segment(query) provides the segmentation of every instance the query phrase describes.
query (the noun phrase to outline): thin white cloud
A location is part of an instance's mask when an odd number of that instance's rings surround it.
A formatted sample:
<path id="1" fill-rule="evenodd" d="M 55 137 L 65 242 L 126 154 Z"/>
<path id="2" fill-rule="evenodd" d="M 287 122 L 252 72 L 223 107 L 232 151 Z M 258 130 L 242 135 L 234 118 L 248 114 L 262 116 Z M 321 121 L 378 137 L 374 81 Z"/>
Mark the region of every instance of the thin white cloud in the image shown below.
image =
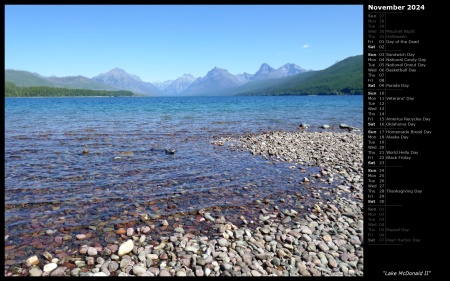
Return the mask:
<path id="1" fill-rule="evenodd" d="M 311 47 L 307 44 L 306 44 L 302 47 L 304 48 L 308 48 Z"/>

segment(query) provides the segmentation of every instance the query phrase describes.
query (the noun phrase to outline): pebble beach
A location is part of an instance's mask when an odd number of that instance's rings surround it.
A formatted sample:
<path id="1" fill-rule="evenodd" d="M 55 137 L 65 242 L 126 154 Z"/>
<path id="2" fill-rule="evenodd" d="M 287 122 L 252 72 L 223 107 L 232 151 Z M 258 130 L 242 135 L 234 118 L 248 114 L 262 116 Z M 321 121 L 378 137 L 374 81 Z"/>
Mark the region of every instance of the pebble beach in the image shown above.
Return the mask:
<path id="1" fill-rule="evenodd" d="M 20 264 L 9 264 L 5 255 L 5 276 L 311 276 L 362 276 L 364 271 L 363 238 L 363 134 L 346 130 L 311 132 L 302 127 L 293 132 L 277 131 L 231 137 L 218 137 L 211 140 L 209 145 L 236 153 L 250 153 L 255 157 L 261 157 L 274 165 L 281 162 L 288 163 L 286 172 L 294 173 L 291 179 L 300 188 L 296 191 L 258 198 L 246 205 L 235 207 L 241 211 L 241 215 L 232 216 L 218 207 L 205 208 L 188 213 L 184 216 L 150 216 L 136 207 L 136 220 L 128 223 L 116 224 L 108 236 L 92 241 L 89 232 L 84 233 L 60 235 L 50 228 L 46 233 L 52 240 L 68 238 L 74 240 L 77 247 L 36 251 Z M 186 227 L 186 220 L 194 221 L 198 228 Z M 315 171 L 306 175 L 306 171 Z"/>

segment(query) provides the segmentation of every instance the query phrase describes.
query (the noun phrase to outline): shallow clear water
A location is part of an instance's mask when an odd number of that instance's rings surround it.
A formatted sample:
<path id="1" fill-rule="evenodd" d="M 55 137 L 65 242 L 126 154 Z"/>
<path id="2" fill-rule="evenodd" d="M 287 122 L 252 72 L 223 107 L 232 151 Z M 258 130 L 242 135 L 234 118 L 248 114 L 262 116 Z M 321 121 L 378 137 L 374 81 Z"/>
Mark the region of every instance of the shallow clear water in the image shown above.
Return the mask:
<path id="1" fill-rule="evenodd" d="M 136 218 L 136 212 L 145 212 L 151 215 L 164 215 L 193 211 L 212 206 L 233 207 L 252 202 L 270 195 L 281 194 L 287 189 L 302 189 L 298 184 L 303 175 L 297 170 L 287 169 L 288 163 L 271 163 L 261 157 L 256 157 L 248 153 L 238 153 L 209 143 L 215 138 L 223 136 L 234 136 L 278 130 L 295 131 L 301 123 L 311 124 L 310 130 L 321 130 L 320 125 L 327 124 L 337 131 L 340 123 L 362 128 L 363 112 L 363 96 L 301 96 L 297 97 L 212 97 L 130 98 L 5 98 L 5 235 L 10 235 L 10 243 L 24 244 L 31 242 L 25 238 L 33 232 L 41 234 L 47 229 L 86 228 L 90 225 L 98 226 L 97 231 Z M 166 153 L 165 149 L 176 149 L 175 155 Z M 33 250 L 26 247 L 25 254 Z M 88 148 L 89 154 L 81 153 Z"/>

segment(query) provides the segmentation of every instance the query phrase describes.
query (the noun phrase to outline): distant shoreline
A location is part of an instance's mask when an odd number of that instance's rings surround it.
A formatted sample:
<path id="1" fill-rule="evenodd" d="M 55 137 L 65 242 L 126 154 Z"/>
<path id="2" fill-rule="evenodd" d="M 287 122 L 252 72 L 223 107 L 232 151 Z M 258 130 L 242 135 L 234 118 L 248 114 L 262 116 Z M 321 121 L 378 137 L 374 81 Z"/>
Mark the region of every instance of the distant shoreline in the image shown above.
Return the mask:
<path id="1" fill-rule="evenodd" d="M 106 98 L 119 97 L 124 98 L 122 97 L 129 98 L 170 98 L 203 97 L 282 97 L 305 96 L 309 96 L 307 97 L 316 96 L 322 96 L 320 97 L 327 96 L 361 96 L 364 94 L 334 94 L 326 95 L 314 94 L 312 95 L 242 95 L 220 96 L 216 95 L 204 96 L 138 96 L 140 95 L 132 96 L 6 96 L 3 98 L 79 98 L 90 97 L 95 98 L 99 97 Z"/>
<path id="2" fill-rule="evenodd" d="M 118 96 L 33 96 L 27 97 L 13 96 L 9 96 L 4 98 L 111 98 L 120 97 Z M 139 96 L 119 96 L 122 97 L 141 97 Z"/>

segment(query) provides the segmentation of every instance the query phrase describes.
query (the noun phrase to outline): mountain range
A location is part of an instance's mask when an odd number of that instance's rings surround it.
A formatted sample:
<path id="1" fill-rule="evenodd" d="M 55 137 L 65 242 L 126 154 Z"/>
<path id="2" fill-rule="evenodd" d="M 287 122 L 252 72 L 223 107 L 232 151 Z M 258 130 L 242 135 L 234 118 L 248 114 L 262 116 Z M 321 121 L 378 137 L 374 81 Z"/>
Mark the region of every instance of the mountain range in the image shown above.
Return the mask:
<path id="1" fill-rule="evenodd" d="M 137 94 L 151 96 L 184 96 L 207 95 L 267 95 L 290 94 L 347 94 L 362 93 L 363 73 L 362 55 L 350 57 L 323 70 L 318 71 L 306 70 L 295 64 L 288 63 L 276 69 L 264 62 L 255 74 L 244 73 L 235 75 L 222 68 L 216 67 L 212 69 L 203 77 L 196 78 L 190 74 L 186 74 L 174 80 L 153 83 L 142 81 L 139 76 L 131 74 L 120 68 L 115 68 L 105 73 L 89 78 L 83 76 L 51 77 L 42 76 L 38 74 L 25 71 L 5 70 L 5 82 L 11 82 L 20 87 L 39 86 L 57 87 L 61 88 L 101 90 L 126 90 Z"/>
<path id="2" fill-rule="evenodd" d="M 105 73 L 89 78 L 83 76 L 51 77 L 42 76 L 38 74 L 25 71 L 5 70 L 5 81 L 11 82 L 21 87 L 32 86 L 44 86 L 68 88 L 74 88 L 100 90 L 127 90 L 137 94 L 156 96 L 199 95 L 206 95 L 210 92 L 239 86 L 253 80 L 262 80 L 282 77 L 301 73 L 307 71 L 294 64 L 286 64 L 278 69 L 274 69 L 264 62 L 258 71 L 253 75 L 248 73 L 233 75 L 224 69 L 216 67 L 208 72 L 205 77 L 200 77 L 196 78 L 190 74 L 186 74 L 174 80 L 170 80 L 162 82 L 153 83 L 142 81 L 139 76 L 127 73 L 126 71 L 117 67 Z"/>

